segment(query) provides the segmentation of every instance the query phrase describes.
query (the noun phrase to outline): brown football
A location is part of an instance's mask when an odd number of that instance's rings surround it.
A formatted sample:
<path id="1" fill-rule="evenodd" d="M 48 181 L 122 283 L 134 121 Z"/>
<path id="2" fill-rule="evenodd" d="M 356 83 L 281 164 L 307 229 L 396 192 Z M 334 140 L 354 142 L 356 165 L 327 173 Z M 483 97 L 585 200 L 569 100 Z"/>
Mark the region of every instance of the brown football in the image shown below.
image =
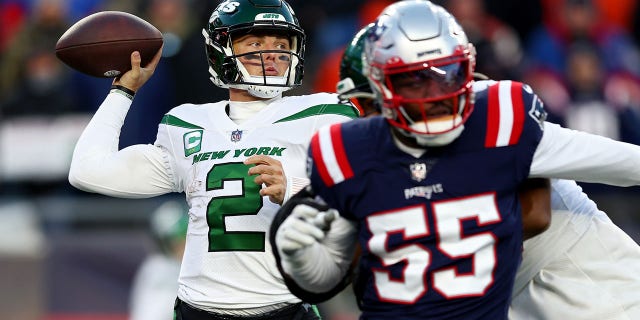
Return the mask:
<path id="1" fill-rule="evenodd" d="M 130 54 L 136 50 L 140 52 L 143 66 L 148 64 L 163 44 L 162 33 L 150 23 L 132 14 L 118 11 L 102 11 L 83 18 L 73 25 L 61 36 L 56 45 L 56 56 L 67 65 L 76 70 L 91 76 L 109 78 L 119 76 L 131 69 Z"/>

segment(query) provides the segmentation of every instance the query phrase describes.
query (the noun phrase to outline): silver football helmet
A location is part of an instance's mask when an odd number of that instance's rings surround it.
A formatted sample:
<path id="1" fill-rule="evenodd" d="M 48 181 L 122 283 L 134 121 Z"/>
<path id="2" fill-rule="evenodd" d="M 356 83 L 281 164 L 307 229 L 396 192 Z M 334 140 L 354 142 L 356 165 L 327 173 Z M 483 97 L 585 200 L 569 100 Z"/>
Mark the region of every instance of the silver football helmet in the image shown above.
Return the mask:
<path id="1" fill-rule="evenodd" d="M 364 47 L 364 72 L 368 79 L 385 116 L 391 125 L 396 126 L 402 134 L 414 138 L 421 146 L 441 146 L 451 143 L 461 134 L 465 123 L 472 111 L 474 99 L 472 88 L 475 63 L 475 49 L 454 17 L 443 8 L 425 0 L 407 0 L 394 3 L 386 8 L 380 15 L 366 37 Z"/>

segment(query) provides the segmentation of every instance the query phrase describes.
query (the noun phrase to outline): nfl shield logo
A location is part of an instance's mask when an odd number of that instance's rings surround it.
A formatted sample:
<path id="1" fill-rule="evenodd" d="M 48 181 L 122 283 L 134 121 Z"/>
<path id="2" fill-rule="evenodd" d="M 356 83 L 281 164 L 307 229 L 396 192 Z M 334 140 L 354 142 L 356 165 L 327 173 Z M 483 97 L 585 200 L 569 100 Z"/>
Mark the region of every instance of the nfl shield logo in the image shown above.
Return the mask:
<path id="1" fill-rule="evenodd" d="M 241 140 L 243 131 L 241 130 L 233 130 L 231 134 L 231 141 L 233 142 L 237 142 Z"/>
<path id="2" fill-rule="evenodd" d="M 419 182 L 425 179 L 427 174 L 427 168 L 426 164 L 422 163 L 415 163 L 410 165 L 411 176 L 413 180 Z"/>

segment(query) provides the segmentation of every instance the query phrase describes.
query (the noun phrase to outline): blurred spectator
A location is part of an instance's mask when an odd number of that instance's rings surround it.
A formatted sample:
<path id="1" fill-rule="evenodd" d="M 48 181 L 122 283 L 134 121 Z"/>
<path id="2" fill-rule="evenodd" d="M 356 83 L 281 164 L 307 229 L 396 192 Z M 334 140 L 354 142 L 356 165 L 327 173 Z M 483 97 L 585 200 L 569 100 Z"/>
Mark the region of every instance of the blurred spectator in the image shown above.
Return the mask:
<path id="1" fill-rule="evenodd" d="M 602 54 L 605 72 L 628 72 L 636 76 L 640 76 L 640 54 L 637 47 L 627 32 L 613 24 L 601 19 L 599 9 L 589 0 L 562 0 L 559 7 L 556 1 L 543 1 L 546 6 L 544 22 L 532 33 L 526 47 L 529 67 L 536 71 L 542 69 L 561 74 L 565 71 L 567 51 L 573 41 L 585 39 L 593 43 Z"/>
<path id="2" fill-rule="evenodd" d="M 602 62 L 602 58 L 596 48 L 588 42 L 579 42 L 573 44 L 569 49 L 567 59 L 567 67 L 566 71 L 570 102 L 559 116 L 564 125 L 569 128 L 601 135 L 614 139 L 640 145 L 640 115 L 630 99 L 611 94 L 606 95 L 606 88 L 611 86 L 611 81 L 621 81 L 617 76 L 607 78 Z M 637 87 L 635 91 L 640 91 Z"/>
<path id="3" fill-rule="evenodd" d="M 171 200 L 164 203 L 154 211 L 150 218 L 150 231 L 157 244 L 158 251 L 149 255 L 140 266 L 134 278 L 130 299 L 130 320 L 173 320 L 173 314 L 172 305 L 177 296 L 180 267 L 184 249 L 188 223 L 188 217 L 185 206 Z"/>
<path id="4" fill-rule="evenodd" d="M 63 0 L 39 0 L 34 6 L 29 18 L 20 30 L 9 44 L 10 50 L 5 51 L 0 62 L 0 101 L 6 101 L 10 100 L 11 110 L 3 112 L 8 116 L 12 116 L 11 112 L 21 112 L 20 109 L 25 108 L 30 112 L 47 114 L 70 111 L 75 108 L 65 89 L 69 70 L 54 55 L 54 50 L 57 40 L 69 27 L 66 17 L 66 8 Z M 53 101 L 48 104 L 41 104 L 49 98 Z M 62 102 L 57 106 L 53 102 Z"/>
<path id="5" fill-rule="evenodd" d="M 184 103 L 205 103 L 222 100 L 228 98 L 228 94 L 226 90 L 221 89 L 214 85 L 209 80 L 208 66 L 202 33 L 202 26 L 206 25 L 210 14 L 218 3 L 206 0 L 151 0 L 147 14 L 150 22 L 160 29 L 164 36 L 163 63 L 167 63 L 170 67 L 175 94 L 175 102 L 173 106 Z"/>
<path id="6" fill-rule="evenodd" d="M 328 36 L 332 35 L 338 32 L 341 34 L 339 47 L 334 47 L 330 52 L 322 54 L 322 58 L 319 62 L 318 66 L 314 67 L 308 74 L 314 77 L 311 90 L 314 92 L 336 92 L 336 85 L 339 80 L 339 68 L 341 59 L 344 51 L 348 43 L 352 40 L 354 36 L 361 28 L 375 20 L 380 13 L 385 7 L 393 2 L 389 0 L 374 0 L 361 5 L 355 17 L 352 21 L 348 28 L 339 31 L 329 32 L 323 31 Z"/>
<path id="7" fill-rule="evenodd" d="M 57 115 L 77 111 L 77 104 L 75 98 L 75 93 L 70 85 L 70 72 L 56 57 L 52 50 L 48 48 L 35 48 L 30 49 L 22 64 L 21 76 L 16 83 L 0 105 L 3 115 L 7 117 L 37 115 Z"/>
<path id="8" fill-rule="evenodd" d="M 633 10 L 632 18 L 630 23 L 633 36 L 636 43 L 640 43 L 640 4 L 636 4 L 634 12 Z"/>
<path id="9" fill-rule="evenodd" d="M 0 2 L 0 57 L 6 49 L 9 42 L 10 43 L 24 22 L 26 13 L 26 9 L 19 1 L 15 0 L 16 1 L 10 1 Z"/>
<path id="10" fill-rule="evenodd" d="M 519 70 L 523 55 L 521 45 L 516 31 L 486 11 L 484 0 L 449 0 L 444 2 L 445 7 L 458 21 L 465 31 L 470 42 L 474 43 L 477 53 L 477 71 L 486 75 L 490 78 L 495 80 L 512 79 L 520 79 L 520 74 Z"/>
<path id="11" fill-rule="evenodd" d="M 550 121 L 561 123 L 568 127 L 603 135 L 615 139 L 640 145 L 640 121 L 637 114 L 640 107 L 640 54 L 636 45 L 624 30 L 611 23 L 601 19 L 598 9 L 591 0 L 562 0 L 561 8 L 553 7 L 553 2 L 545 0 L 546 8 L 545 22 L 532 34 L 526 50 L 528 67 L 523 80 L 534 88 L 545 102 Z"/>
<path id="12" fill-rule="evenodd" d="M 533 29 L 539 25 L 542 15 L 542 8 L 541 1 L 547 1 L 545 0 L 520 0 L 516 1 L 510 0 L 484 0 L 487 11 L 514 29 L 523 43 L 525 43 Z M 559 0 L 549 0 L 556 2 Z"/>

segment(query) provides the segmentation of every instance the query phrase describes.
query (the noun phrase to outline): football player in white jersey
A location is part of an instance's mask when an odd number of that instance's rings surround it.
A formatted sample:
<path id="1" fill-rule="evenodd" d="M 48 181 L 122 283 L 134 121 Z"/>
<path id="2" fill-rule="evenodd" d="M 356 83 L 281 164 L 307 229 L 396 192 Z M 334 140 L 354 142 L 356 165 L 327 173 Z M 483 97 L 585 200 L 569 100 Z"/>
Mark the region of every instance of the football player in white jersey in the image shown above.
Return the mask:
<path id="1" fill-rule="evenodd" d="M 552 180 L 552 197 L 554 213 L 551 229 L 525 242 L 524 259 L 516 277 L 511 308 L 509 314 L 510 319 L 637 319 L 640 297 L 638 293 L 640 262 L 640 253 L 637 244 L 607 218 L 572 180 Z M 541 145 L 537 151 L 532 168 L 532 175 L 553 176 L 564 170 L 556 163 L 575 156 L 581 158 L 570 170 L 562 173 L 564 177 L 575 176 L 589 180 L 628 185 L 628 178 L 633 175 L 634 185 L 640 182 L 637 168 L 627 167 L 627 171 L 610 172 L 609 162 L 601 156 L 619 149 L 623 155 L 637 163 L 638 149 L 632 146 L 563 130 L 552 129 L 545 131 Z M 333 213 L 328 215 L 331 219 L 313 219 L 311 211 L 298 214 L 305 215 L 307 219 L 289 219 L 283 223 L 276 240 L 294 251 L 295 258 L 287 255 L 288 264 L 299 260 L 305 250 L 315 246 L 315 240 L 327 247 L 326 251 L 329 256 L 335 253 L 336 238 L 325 234 L 318 226 L 332 224 L 329 233 L 334 232 Z M 312 274 L 331 274 L 330 268 L 324 268 L 315 258 L 311 263 L 317 268 L 310 270 L 288 267 L 298 279 L 308 279 L 310 284 L 317 280 Z M 569 147 L 574 153 L 548 153 L 550 134 L 557 134 L 561 140 L 553 143 Z M 345 223 L 340 223 L 338 227 L 345 231 Z M 322 256 L 316 250 L 313 257 Z M 545 123 L 545 129 L 552 126 Z"/>
<path id="2" fill-rule="evenodd" d="M 311 95 L 283 97 L 282 92 L 299 85 L 303 75 L 305 36 L 291 7 L 284 0 L 227 0 L 217 6 L 203 32 L 212 81 L 218 86 L 229 90 L 229 100 L 199 105 L 186 104 L 175 107 L 162 118 L 154 145 L 133 145 L 118 151 L 119 132 L 136 93 L 151 76 L 160 58 L 159 51 L 149 65 L 142 67 L 139 52 L 131 53 L 132 69 L 113 82 L 112 89 L 81 136 L 74 151 L 69 176 L 70 183 L 79 189 L 117 197 L 142 198 L 183 191 L 189 206 L 189 222 L 186 247 L 180 272 L 175 312 L 177 319 L 292 319 L 317 319 L 317 311 L 289 292 L 276 266 L 270 245 L 265 236 L 279 205 L 308 182 L 305 177 L 305 160 L 310 137 L 321 126 L 357 117 L 357 110 L 350 105 L 339 104 L 336 94 L 320 93 Z"/>
<path id="3" fill-rule="evenodd" d="M 607 217 L 573 180 L 551 179 L 551 201 L 552 217 L 549 229 L 534 237 L 524 241 L 523 259 L 516 275 L 508 319 L 640 319 L 640 246 Z M 363 35 L 370 25 L 360 31 L 346 49 L 341 61 L 339 82 L 337 89 L 341 99 L 350 99 L 368 114 L 378 113 L 379 108 L 374 105 L 373 93 L 362 70 Z M 523 217 L 525 232 L 540 232 L 540 225 Z M 528 201 L 537 201 L 536 207 L 546 201 L 545 196 L 532 194 Z M 600 160 L 591 158 L 595 165 L 608 165 Z"/>

